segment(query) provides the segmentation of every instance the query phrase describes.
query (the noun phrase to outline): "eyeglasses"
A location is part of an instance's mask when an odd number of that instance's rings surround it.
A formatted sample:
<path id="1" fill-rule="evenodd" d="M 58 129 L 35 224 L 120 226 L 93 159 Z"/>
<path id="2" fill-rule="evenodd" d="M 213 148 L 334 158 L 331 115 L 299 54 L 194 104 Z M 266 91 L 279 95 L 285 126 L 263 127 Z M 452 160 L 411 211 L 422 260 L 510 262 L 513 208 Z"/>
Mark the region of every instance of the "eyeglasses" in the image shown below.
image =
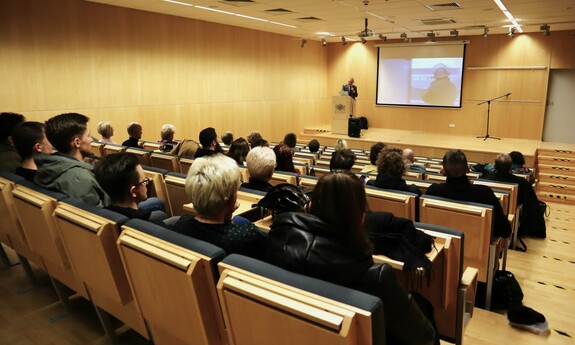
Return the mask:
<path id="1" fill-rule="evenodd" d="M 149 177 L 145 177 L 143 181 L 136 183 L 135 186 L 140 185 L 142 185 L 147 186 L 151 180 L 150 179 Z"/>

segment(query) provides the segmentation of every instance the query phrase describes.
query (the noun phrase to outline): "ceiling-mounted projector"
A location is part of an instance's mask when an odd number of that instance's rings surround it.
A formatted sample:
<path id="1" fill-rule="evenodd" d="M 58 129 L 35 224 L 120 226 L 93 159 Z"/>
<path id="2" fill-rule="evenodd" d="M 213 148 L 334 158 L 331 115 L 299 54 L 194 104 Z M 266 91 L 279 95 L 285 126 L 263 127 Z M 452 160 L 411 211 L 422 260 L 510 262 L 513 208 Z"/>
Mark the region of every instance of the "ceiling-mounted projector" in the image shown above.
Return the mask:
<path id="1" fill-rule="evenodd" d="M 368 20 L 369 19 L 365 18 L 365 29 L 362 31 L 358 33 L 358 37 L 371 37 L 375 36 L 375 34 L 372 30 L 368 29 Z"/>

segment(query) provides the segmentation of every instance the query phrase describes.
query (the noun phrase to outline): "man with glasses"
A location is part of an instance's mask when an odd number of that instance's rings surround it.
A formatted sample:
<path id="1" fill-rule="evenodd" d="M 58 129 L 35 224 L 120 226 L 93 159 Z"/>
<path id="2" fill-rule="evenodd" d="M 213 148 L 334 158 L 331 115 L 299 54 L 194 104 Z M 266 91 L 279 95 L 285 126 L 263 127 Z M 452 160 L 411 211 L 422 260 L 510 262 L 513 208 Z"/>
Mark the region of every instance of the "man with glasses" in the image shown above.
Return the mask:
<path id="1" fill-rule="evenodd" d="M 97 180 L 102 187 L 111 198 L 112 204 L 106 208 L 124 215 L 131 219 L 136 218 L 146 220 L 164 226 L 169 226 L 177 221 L 177 217 L 173 217 L 168 220 L 165 212 L 158 210 L 152 210 L 141 203 L 153 198 L 148 199 L 148 192 L 147 187 L 150 181 L 145 175 L 144 171 L 138 160 L 137 156 L 131 153 L 118 153 L 105 156 L 95 167 L 94 172 Z"/>

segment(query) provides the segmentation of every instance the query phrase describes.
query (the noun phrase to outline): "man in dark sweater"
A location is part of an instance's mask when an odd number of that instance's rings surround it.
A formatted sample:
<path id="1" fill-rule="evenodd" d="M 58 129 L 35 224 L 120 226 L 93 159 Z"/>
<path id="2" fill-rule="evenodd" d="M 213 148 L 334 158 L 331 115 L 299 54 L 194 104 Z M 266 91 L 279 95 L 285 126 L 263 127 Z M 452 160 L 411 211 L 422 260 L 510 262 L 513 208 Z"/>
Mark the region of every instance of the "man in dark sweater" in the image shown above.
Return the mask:
<path id="1" fill-rule="evenodd" d="M 466 174 L 469 172 L 469 168 L 466 157 L 463 151 L 459 150 L 450 150 L 443 156 L 443 168 L 444 172 L 447 177 L 446 182 L 441 184 L 434 184 L 429 187 L 426 194 L 436 196 L 457 200 L 480 203 L 493 206 L 493 223 L 494 225 L 493 236 L 507 238 L 511 233 L 511 226 L 497 198 L 491 189 L 486 186 L 471 184 Z"/>
<path id="2" fill-rule="evenodd" d="M 199 135 L 199 140 L 202 148 L 197 150 L 195 154 L 194 158 L 198 158 L 202 157 L 215 155 L 215 154 L 223 152 L 217 140 L 218 136 L 214 128 L 209 127 L 202 130 Z"/>

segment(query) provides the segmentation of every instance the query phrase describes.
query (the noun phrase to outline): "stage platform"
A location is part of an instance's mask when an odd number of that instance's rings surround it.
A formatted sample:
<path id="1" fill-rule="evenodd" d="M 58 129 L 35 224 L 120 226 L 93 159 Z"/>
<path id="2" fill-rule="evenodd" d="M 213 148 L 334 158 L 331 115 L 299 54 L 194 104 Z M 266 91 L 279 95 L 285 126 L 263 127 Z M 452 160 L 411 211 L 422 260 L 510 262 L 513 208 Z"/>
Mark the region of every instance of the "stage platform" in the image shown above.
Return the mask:
<path id="1" fill-rule="evenodd" d="M 416 156 L 424 156 L 441 158 L 448 149 L 460 149 L 464 151 L 469 161 L 482 162 L 492 162 L 497 154 L 518 151 L 522 152 L 525 157 L 527 166 L 533 166 L 536 150 L 540 148 L 557 149 L 575 151 L 575 144 L 542 142 L 538 140 L 533 140 L 509 138 L 501 138 L 501 140 L 477 138 L 473 136 L 459 136 L 429 132 L 401 130 L 378 128 L 371 128 L 361 131 L 361 138 L 354 138 L 340 134 L 331 134 L 331 125 L 319 125 L 305 128 L 298 138 L 298 142 L 305 142 L 315 138 L 323 145 L 334 145 L 339 138 L 345 139 L 350 147 L 369 150 L 373 144 L 380 141 L 391 147 L 406 148 L 412 148 Z"/>

